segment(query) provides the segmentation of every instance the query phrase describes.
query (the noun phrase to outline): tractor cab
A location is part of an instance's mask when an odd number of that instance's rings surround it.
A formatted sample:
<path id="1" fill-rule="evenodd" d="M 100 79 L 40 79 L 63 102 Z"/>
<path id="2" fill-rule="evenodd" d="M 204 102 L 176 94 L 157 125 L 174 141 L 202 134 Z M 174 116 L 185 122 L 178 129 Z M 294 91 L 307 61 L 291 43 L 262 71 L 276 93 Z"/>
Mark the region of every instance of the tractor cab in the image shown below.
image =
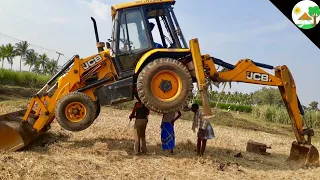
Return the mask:
<path id="1" fill-rule="evenodd" d="M 183 35 L 173 10 L 174 0 L 149 0 L 147 1 L 139 1 L 115 5 L 111 7 L 112 13 L 113 25 L 112 36 L 110 40 L 109 38 L 111 55 L 121 78 L 133 76 L 135 67 L 138 61 L 144 54 L 153 49 L 162 48 L 174 48 L 181 49 L 188 48 L 188 46 Z"/>

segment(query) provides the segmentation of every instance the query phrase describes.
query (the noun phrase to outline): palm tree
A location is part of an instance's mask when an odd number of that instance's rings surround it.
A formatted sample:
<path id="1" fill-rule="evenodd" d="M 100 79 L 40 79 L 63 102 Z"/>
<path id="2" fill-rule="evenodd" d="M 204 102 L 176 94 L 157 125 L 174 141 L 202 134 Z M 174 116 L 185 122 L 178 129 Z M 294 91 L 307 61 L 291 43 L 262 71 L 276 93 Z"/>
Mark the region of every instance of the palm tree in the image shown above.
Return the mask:
<path id="1" fill-rule="evenodd" d="M 37 59 L 37 60 L 33 65 L 32 71 L 35 73 L 42 74 L 41 68 L 40 67 L 41 65 L 39 59 Z"/>
<path id="2" fill-rule="evenodd" d="M 52 75 L 56 74 L 58 71 L 58 65 L 56 60 L 52 59 L 51 60 L 47 62 L 46 66 L 47 74 Z"/>
<path id="3" fill-rule="evenodd" d="M 46 65 L 49 61 L 49 59 L 47 55 L 47 54 L 44 53 L 40 55 L 38 60 L 39 62 L 39 66 L 40 64 L 39 68 L 41 68 L 43 74 L 45 74 L 49 71 L 46 69 Z"/>
<path id="4" fill-rule="evenodd" d="M 21 70 L 21 66 L 22 60 L 26 55 L 28 51 L 28 48 L 30 44 L 27 43 L 27 41 L 23 41 L 15 44 L 16 48 L 16 52 L 19 57 L 20 55 L 20 72 Z"/>
<path id="5" fill-rule="evenodd" d="M 29 73 L 30 71 L 32 66 L 33 66 L 37 63 L 38 59 L 38 53 L 37 53 L 32 49 L 28 51 L 27 51 L 26 55 L 24 59 L 25 62 L 24 65 L 29 65 Z"/>
<path id="6" fill-rule="evenodd" d="M 2 45 L 0 47 L 0 61 L 2 61 L 2 69 L 4 64 L 5 58 L 5 47 L 6 46 Z"/>
<path id="7" fill-rule="evenodd" d="M 6 45 L 5 48 L 5 57 L 10 65 L 11 65 L 11 69 L 12 71 L 13 59 L 16 55 L 16 53 L 14 47 L 14 46 L 13 47 L 11 43 L 10 43 Z"/>

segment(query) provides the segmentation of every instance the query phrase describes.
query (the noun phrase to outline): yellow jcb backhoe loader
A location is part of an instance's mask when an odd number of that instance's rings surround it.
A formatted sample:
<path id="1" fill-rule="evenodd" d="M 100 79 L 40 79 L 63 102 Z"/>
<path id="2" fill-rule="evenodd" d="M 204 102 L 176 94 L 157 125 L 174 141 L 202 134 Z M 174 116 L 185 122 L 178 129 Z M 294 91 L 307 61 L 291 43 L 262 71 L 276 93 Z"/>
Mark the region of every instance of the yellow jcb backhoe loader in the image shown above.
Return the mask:
<path id="1" fill-rule="evenodd" d="M 319 163 L 319 152 L 311 143 L 311 137 L 314 133 L 312 129 L 303 129 L 301 117 L 304 113 L 297 96 L 295 82 L 287 66 L 280 66 L 274 67 L 269 65 L 258 63 L 248 59 L 241 60 L 235 65 L 230 64 L 206 54 L 201 55 L 199 44 L 196 38 L 186 42 L 173 10 L 174 0 L 149 0 L 125 3 L 111 6 L 113 23 L 112 37 L 105 43 L 99 41 L 98 31 L 94 18 L 92 18 L 97 43 L 98 53 L 89 57 L 80 58 L 77 54 L 63 66 L 61 71 L 52 77 L 43 88 L 32 97 L 26 110 L 0 115 L 0 149 L 14 151 L 26 146 L 39 135 L 47 131 L 50 127 L 50 123 L 55 119 L 64 128 L 70 131 L 80 131 L 89 127 L 99 115 L 101 106 L 112 105 L 138 99 L 149 108 L 155 112 L 162 113 L 180 110 L 186 106 L 192 96 L 193 83 L 197 83 L 201 95 L 205 116 L 212 116 L 207 95 L 207 79 L 216 82 L 239 82 L 279 87 L 284 102 L 291 119 L 293 131 L 297 141 L 293 142 L 289 159 L 300 160 L 307 165 Z M 216 64 L 230 69 L 224 72 L 217 72 Z M 161 46 L 154 42 L 154 35 L 160 36 Z M 274 69 L 274 75 L 268 73 L 261 68 Z M 154 33 L 153 29 L 159 31 Z"/>

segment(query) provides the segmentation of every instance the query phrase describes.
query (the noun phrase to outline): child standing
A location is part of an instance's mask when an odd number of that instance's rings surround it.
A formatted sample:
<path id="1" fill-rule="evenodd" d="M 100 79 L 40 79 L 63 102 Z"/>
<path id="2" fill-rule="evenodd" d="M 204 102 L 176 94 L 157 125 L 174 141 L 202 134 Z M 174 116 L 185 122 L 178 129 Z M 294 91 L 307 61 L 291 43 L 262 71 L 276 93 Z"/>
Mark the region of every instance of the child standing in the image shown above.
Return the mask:
<path id="1" fill-rule="evenodd" d="M 191 111 L 194 112 L 194 118 L 192 126 L 192 129 L 195 133 L 195 128 L 198 128 L 197 138 L 198 136 L 197 143 L 197 155 L 203 156 L 206 147 L 206 143 L 208 139 L 211 139 L 215 137 L 213 129 L 209 121 L 203 119 L 203 113 L 199 108 L 198 104 L 193 103 L 191 107 Z"/>

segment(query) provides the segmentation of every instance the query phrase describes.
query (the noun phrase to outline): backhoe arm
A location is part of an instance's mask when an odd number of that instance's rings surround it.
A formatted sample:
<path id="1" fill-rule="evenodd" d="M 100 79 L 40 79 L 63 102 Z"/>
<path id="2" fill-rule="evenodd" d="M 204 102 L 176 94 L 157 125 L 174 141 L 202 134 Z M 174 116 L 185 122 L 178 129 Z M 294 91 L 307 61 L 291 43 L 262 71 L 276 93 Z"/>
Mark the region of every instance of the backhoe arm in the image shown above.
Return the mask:
<path id="1" fill-rule="evenodd" d="M 240 60 L 235 66 L 229 65 L 230 70 L 222 72 L 216 72 L 215 61 L 223 65 L 227 64 L 222 61 L 208 56 L 207 54 L 203 56 L 204 62 L 204 68 L 206 72 L 207 77 L 211 79 L 214 82 L 239 82 L 272 86 L 276 86 L 279 88 L 283 101 L 285 104 L 290 117 L 294 132 L 298 142 L 304 144 L 310 144 L 310 137 L 308 142 L 304 139 L 304 135 L 312 136 L 314 132 L 310 129 L 304 131 L 300 114 L 303 115 L 304 113 L 296 93 L 296 86 L 293 78 L 290 71 L 286 65 L 274 67 L 274 75 L 271 74 L 261 69 L 258 65 L 263 66 L 262 64 L 256 63 L 248 59 Z M 271 66 L 264 66 L 265 67 L 273 68 Z"/>
<path id="2" fill-rule="evenodd" d="M 293 77 L 288 67 L 284 65 L 273 67 L 272 66 L 254 62 L 248 59 L 241 60 L 234 66 L 223 61 L 209 56 L 209 55 L 202 56 L 204 69 L 206 73 L 206 77 L 215 82 L 239 82 L 272 86 L 277 86 L 281 94 L 281 96 L 291 120 L 292 128 L 297 141 L 293 142 L 288 160 L 295 161 L 295 164 L 306 165 L 315 165 L 319 163 L 319 152 L 311 143 L 311 138 L 314 134 L 313 129 L 309 128 L 303 129 L 302 119 L 300 115 L 305 115 L 296 92 L 296 85 Z M 215 64 L 218 64 L 229 69 L 229 70 L 222 72 L 217 72 Z M 274 75 L 270 74 L 261 68 L 274 69 Z M 307 140 L 305 139 L 305 135 L 307 135 Z"/>
<path id="3" fill-rule="evenodd" d="M 296 92 L 296 85 L 289 69 L 286 65 L 273 67 L 273 66 L 255 62 L 249 59 L 243 59 L 239 61 L 234 65 L 230 64 L 206 54 L 205 55 L 201 55 L 198 39 L 193 39 L 189 41 L 190 45 L 190 49 L 192 56 L 192 65 L 189 65 L 189 69 L 196 78 L 202 101 L 204 114 L 206 117 L 211 116 L 211 108 L 209 105 L 209 99 L 207 93 L 207 86 L 206 79 L 209 79 L 214 82 L 240 82 L 252 84 L 257 84 L 271 86 L 277 86 L 281 94 L 281 96 L 291 120 L 293 131 L 297 141 L 293 142 L 288 160 L 298 161 L 302 165 L 314 165 L 319 164 L 319 152 L 311 143 L 311 138 L 314 134 L 313 129 L 303 129 L 303 123 L 300 115 L 305 115 Z M 219 72 L 217 70 L 216 65 L 224 66 L 226 70 Z M 262 69 L 263 68 L 274 70 L 274 74 L 271 74 Z M 307 135 L 307 140 L 305 139 L 305 135 Z"/>

